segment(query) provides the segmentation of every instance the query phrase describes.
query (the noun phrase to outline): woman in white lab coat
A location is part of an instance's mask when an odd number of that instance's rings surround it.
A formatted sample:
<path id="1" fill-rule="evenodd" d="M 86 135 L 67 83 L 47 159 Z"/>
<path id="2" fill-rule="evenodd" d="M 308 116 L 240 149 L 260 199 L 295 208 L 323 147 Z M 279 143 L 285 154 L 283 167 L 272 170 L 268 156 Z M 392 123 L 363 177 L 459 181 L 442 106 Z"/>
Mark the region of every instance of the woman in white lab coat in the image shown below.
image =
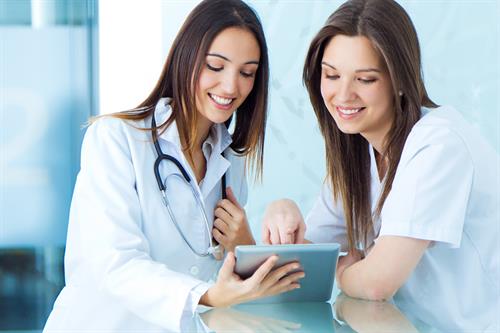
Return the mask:
<path id="1" fill-rule="evenodd" d="M 252 9 L 240 0 L 211 0 L 201 2 L 191 13 L 175 39 L 158 83 L 148 98 L 137 109 L 97 118 L 88 129 L 82 147 L 81 169 L 75 187 L 71 208 L 65 259 L 66 285 L 58 297 L 44 331 L 184 331 L 190 327 L 197 305 L 226 306 L 294 289 L 303 273 L 286 274 L 297 267 L 293 263 L 271 271 L 277 258 L 272 256 L 249 279 L 243 280 L 233 273 L 235 261 L 232 251 L 237 244 L 254 244 L 243 207 L 247 194 L 246 180 L 247 166 L 253 166 L 257 175 L 261 172 L 269 72 L 266 43 L 260 22 Z M 234 134 L 229 133 L 227 127 L 234 115 Z M 224 264 L 220 260 L 226 249 Z"/>
<path id="2" fill-rule="evenodd" d="M 347 2 L 331 15 L 311 43 L 305 62 L 303 77 L 325 141 L 327 168 L 327 180 L 316 203 L 304 222 L 296 205 L 290 200 L 277 201 L 270 205 L 264 218 L 263 239 L 267 243 L 338 242 L 348 254 L 339 260 L 336 276 L 337 285 L 346 295 L 371 300 L 385 300 L 393 296 L 430 324 L 444 330 L 494 330 L 498 313 L 500 271 L 499 262 L 499 157 L 493 148 L 451 107 L 437 105 L 428 97 L 422 77 L 419 45 L 416 32 L 408 15 L 397 2 L 384 0 L 356 0 Z"/>

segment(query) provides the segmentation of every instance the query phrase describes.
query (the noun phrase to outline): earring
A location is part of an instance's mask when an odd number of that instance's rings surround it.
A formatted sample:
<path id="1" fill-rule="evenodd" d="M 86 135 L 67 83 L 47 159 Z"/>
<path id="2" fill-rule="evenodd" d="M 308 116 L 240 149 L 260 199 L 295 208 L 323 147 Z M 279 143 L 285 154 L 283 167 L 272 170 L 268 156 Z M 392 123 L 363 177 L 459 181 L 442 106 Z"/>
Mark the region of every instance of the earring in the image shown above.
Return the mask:
<path id="1" fill-rule="evenodd" d="M 403 93 L 400 89 L 398 93 L 399 96 L 403 96 Z"/>

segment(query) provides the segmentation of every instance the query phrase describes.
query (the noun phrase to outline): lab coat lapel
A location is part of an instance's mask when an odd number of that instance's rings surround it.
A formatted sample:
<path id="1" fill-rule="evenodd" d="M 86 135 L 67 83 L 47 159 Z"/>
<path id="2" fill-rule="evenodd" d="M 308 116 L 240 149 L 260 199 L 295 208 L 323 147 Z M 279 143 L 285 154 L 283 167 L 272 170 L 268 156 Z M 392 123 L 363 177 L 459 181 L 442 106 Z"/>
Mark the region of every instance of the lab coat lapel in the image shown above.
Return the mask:
<path id="1" fill-rule="evenodd" d="M 231 143 L 232 141 L 231 137 L 224 124 L 216 124 L 216 144 L 207 163 L 206 177 L 205 177 L 201 191 L 204 198 L 207 198 L 216 185 L 218 185 L 222 177 L 227 171 L 229 168 L 231 163 L 222 154 Z M 230 184 L 226 184 L 227 187 Z"/>

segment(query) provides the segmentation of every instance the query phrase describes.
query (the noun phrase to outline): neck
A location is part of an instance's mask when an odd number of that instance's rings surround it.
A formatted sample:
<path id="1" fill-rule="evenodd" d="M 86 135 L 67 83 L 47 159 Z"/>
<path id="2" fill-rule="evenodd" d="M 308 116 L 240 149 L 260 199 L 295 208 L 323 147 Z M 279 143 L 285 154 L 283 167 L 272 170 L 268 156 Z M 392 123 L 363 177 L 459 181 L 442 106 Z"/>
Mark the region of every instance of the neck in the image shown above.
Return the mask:
<path id="1" fill-rule="evenodd" d="M 210 132 L 211 126 L 212 128 L 213 123 L 207 119 L 203 117 L 198 117 L 197 124 L 197 132 L 195 146 L 195 150 L 201 150 L 202 146 L 202 145 L 206 140 Z"/>
<path id="2" fill-rule="evenodd" d="M 383 155 L 385 152 L 385 141 L 386 137 L 382 136 L 370 135 L 370 133 L 362 133 L 361 135 L 370 143 L 376 152 Z"/>
<path id="3" fill-rule="evenodd" d="M 369 129 L 361 134 L 373 147 L 379 154 L 384 155 L 387 147 L 387 141 L 388 135 L 392 127 L 394 119 L 392 115 L 380 121 L 376 128 Z"/>

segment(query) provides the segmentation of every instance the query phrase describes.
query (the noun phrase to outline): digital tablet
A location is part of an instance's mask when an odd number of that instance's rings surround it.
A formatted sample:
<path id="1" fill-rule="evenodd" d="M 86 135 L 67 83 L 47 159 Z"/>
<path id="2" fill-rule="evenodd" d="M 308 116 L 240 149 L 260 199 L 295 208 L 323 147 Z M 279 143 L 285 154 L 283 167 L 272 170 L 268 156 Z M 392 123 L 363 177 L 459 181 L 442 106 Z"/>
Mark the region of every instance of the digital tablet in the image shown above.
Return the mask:
<path id="1" fill-rule="evenodd" d="M 280 267 L 288 263 L 298 261 L 301 266 L 301 270 L 305 272 L 305 277 L 299 280 L 301 288 L 290 291 L 274 296 L 264 298 L 251 302 L 254 303 L 271 303 L 294 302 L 327 302 L 331 297 L 340 245 L 335 243 L 330 244 L 303 244 L 281 245 L 252 245 L 238 246 L 235 248 L 236 262 L 235 273 L 244 279 L 250 277 L 261 264 L 268 258 L 273 255 L 278 255 L 279 259 L 275 267 Z"/>

